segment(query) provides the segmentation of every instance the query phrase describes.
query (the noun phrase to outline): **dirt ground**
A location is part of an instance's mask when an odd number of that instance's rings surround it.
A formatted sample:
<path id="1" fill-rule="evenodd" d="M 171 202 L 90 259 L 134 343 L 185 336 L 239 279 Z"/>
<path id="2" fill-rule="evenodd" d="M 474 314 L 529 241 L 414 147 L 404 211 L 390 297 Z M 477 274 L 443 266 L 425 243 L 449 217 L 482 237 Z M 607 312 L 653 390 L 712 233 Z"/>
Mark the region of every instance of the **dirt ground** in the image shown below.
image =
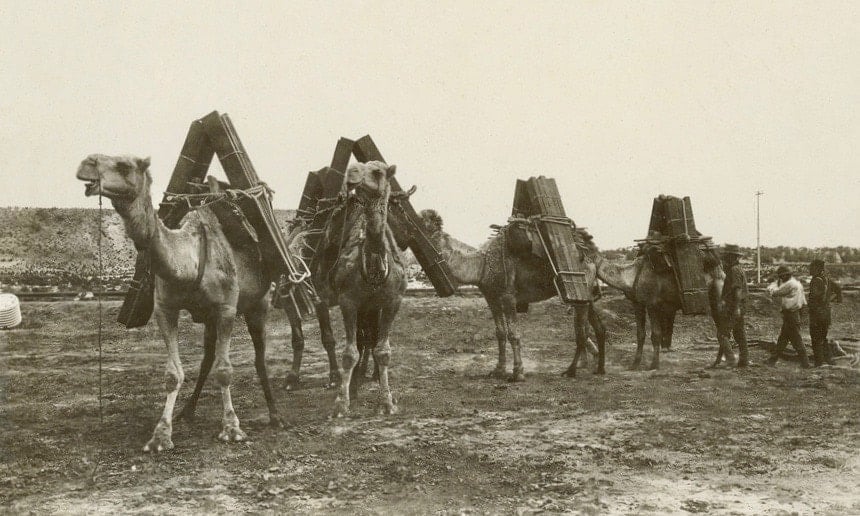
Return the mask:
<path id="1" fill-rule="evenodd" d="M 175 422 L 172 451 L 155 455 L 141 453 L 163 408 L 164 349 L 153 322 L 143 329 L 125 330 L 114 323 L 119 302 L 104 303 L 103 423 L 98 416 L 97 303 L 24 303 L 24 326 L 0 334 L 0 506 L 10 513 L 233 513 L 237 512 L 441 514 L 484 513 L 581 513 L 860 514 L 860 371 L 846 367 L 801 371 L 796 362 L 782 361 L 775 367 L 756 366 L 746 370 L 703 370 L 716 353 L 713 325 L 707 317 L 678 317 L 674 351 L 663 355 L 660 371 L 627 371 L 634 349 L 634 325 L 628 302 L 614 295 L 598 302 L 610 330 L 607 375 L 597 377 L 585 368 L 575 380 L 559 376 L 573 355 L 571 317 L 555 300 L 535 305 L 521 318 L 527 381 L 518 385 L 486 377 L 497 359 L 492 323 L 482 298 L 406 298 L 394 329 L 392 382 L 401 413 L 387 417 L 375 416 L 375 384 L 365 385 L 349 419 L 327 420 L 335 392 L 323 388 L 328 369 L 315 325 L 309 325 L 302 389 L 286 393 L 285 378 L 291 359 L 288 324 L 282 311 L 271 313 L 268 361 L 279 408 L 292 427 L 281 431 L 269 428 L 266 408 L 253 367 L 252 344 L 243 328 L 233 338 L 234 404 L 249 441 L 238 444 L 220 444 L 220 394 L 212 381 L 206 385 L 194 423 Z M 201 355 L 202 328 L 182 316 L 180 340 L 186 379 L 177 408 L 192 391 Z M 750 337 L 774 340 L 779 324 L 776 309 L 759 295 L 748 321 Z M 858 296 L 852 293 L 834 311 L 833 337 L 857 336 Z M 768 354 L 760 347 L 752 347 L 752 360 L 761 365 Z"/>

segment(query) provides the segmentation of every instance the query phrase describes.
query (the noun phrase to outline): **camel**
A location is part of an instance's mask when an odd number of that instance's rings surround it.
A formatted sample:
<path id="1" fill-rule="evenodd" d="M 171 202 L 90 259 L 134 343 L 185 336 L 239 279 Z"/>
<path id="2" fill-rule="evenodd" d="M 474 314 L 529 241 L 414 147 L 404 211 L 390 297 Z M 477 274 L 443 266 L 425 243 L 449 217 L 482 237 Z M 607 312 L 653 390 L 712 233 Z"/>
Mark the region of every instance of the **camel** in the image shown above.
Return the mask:
<path id="1" fill-rule="evenodd" d="M 316 296 L 315 313 L 319 324 L 321 341 L 328 356 L 329 364 L 329 379 L 326 387 L 335 387 L 339 385 L 340 381 L 335 350 L 336 344 L 331 325 L 329 300 Z M 303 357 L 305 341 L 301 317 L 296 308 L 291 302 L 287 301 L 284 306 L 291 330 L 291 345 L 293 356 L 291 370 L 287 375 L 287 390 L 292 390 L 297 388 L 301 382 L 300 373 Z M 305 255 L 306 238 L 308 229 L 301 221 L 296 221 L 290 228 L 286 239 L 291 253 L 295 256 Z M 305 288 L 302 284 L 294 288 Z"/>
<path id="2" fill-rule="evenodd" d="M 598 278 L 611 287 L 621 290 L 634 306 L 637 330 L 637 349 L 630 369 L 637 369 L 641 363 L 646 332 L 646 315 L 650 322 L 653 351 L 650 369 L 659 369 L 660 350 L 670 350 L 676 312 L 681 308 L 681 302 L 678 284 L 671 270 L 657 271 L 648 256 L 644 254 L 637 257 L 632 264 L 621 266 L 611 263 L 598 253 L 587 250 L 588 257 L 596 264 Z M 700 250 L 703 258 L 704 274 L 708 287 L 711 315 L 715 323 L 719 329 L 719 302 L 725 275 L 719 258 L 713 250 Z M 721 346 L 729 364 L 735 363 L 731 347 L 720 338 Z"/>
<path id="3" fill-rule="evenodd" d="M 341 217 L 331 216 L 318 250 L 334 258 L 334 263 L 326 259 L 321 260 L 320 270 L 315 271 L 314 283 L 322 299 L 336 300 L 342 312 L 346 336 L 346 344 L 337 373 L 341 380 L 333 411 L 334 418 L 349 414 L 350 398 L 357 394 L 358 380 L 353 380 L 353 371 L 361 358 L 368 350 L 358 348 L 357 341 L 360 321 L 375 326 L 375 340 L 369 343 L 378 372 L 380 388 L 379 413 L 392 415 L 398 410 L 388 382 L 391 349 L 389 334 L 406 289 L 406 272 L 402 257 L 387 222 L 388 207 L 392 194 L 389 179 L 395 174 L 396 166 L 377 161 L 350 165 L 346 175 L 347 189 L 350 193 Z"/>
<path id="4" fill-rule="evenodd" d="M 204 323 L 204 355 L 195 392 L 183 411 L 183 415 L 192 416 L 203 383 L 214 361 L 216 381 L 220 387 L 223 406 L 222 428 L 218 436 L 222 442 L 242 441 L 246 438 L 232 404 L 231 385 L 233 369 L 229 356 L 232 329 L 237 314 L 243 314 L 255 349 L 255 365 L 268 407 L 270 423 L 276 427 L 282 424 L 273 400 L 265 362 L 266 337 L 265 330 L 268 307 L 267 293 L 274 278 L 262 265 L 255 250 L 233 247 L 225 236 L 218 220 L 210 208 L 200 208 L 188 214 L 179 229 L 173 230 L 166 227 L 153 209 L 150 192 L 152 179 L 149 170 L 150 160 L 129 156 L 111 156 L 92 154 L 82 161 L 75 177 L 86 183 L 85 196 L 106 196 L 123 220 L 127 233 L 138 249 L 147 249 L 151 256 L 154 279 L 154 315 L 168 352 L 165 378 L 166 400 L 163 412 L 150 439 L 143 448 L 145 453 L 173 449 L 172 428 L 174 405 L 185 376 L 178 351 L 177 338 L 179 309 L 188 309 L 195 321 Z"/>
<path id="5" fill-rule="evenodd" d="M 507 250 L 503 232 L 493 236 L 476 251 L 463 251 L 452 248 L 450 236 L 442 230 L 442 218 L 433 210 L 422 210 L 421 216 L 429 237 L 448 263 L 456 285 L 476 285 L 487 302 L 493 318 L 498 346 L 498 363 L 489 376 L 501 378 L 506 377 L 506 347 L 510 342 L 514 361 L 512 374 L 508 379 L 513 382 L 525 381 L 521 352 L 521 337 L 517 322 L 517 307 L 545 300 L 558 295 L 553 282 L 554 275 L 547 260 L 533 255 L 515 255 Z M 592 303 L 574 303 L 576 349 L 573 360 L 569 366 L 562 374 L 569 377 L 575 377 L 577 364 L 586 347 L 586 320 L 591 324 L 597 341 L 598 355 L 596 374 L 605 374 L 605 328 Z M 584 231 L 578 230 L 579 240 L 586 245 L 594 246 L 589 235 L 583 240 Z M 594 283 L 595 268 L 587 266 L 589 285 Z"/>
<path id="6" fill-rule="evenodd" d="M 337 304 L 337 300 L 329 288 L 321 288 L 309 297 L 316 297 L 315 312 L 319 324 L 321 340 L 329 360 L 329 377 L 326 388 L 339 387 L 341 379 L 339 374 L 335 349 L 336 343 L 331 326 L 330 309 Z M 291 345 L 293 356 L 291 369 L 288 373 L 286 386 L 287 390 L 297 389 L 301 382 L 300 370 L 302 365 L 305 342 L 302 319 L 295 306 L 287 300 L 283 306 L 291 328 Z M 355 369 L 358 376 L 354 374 L 351 379 L 353 385 L 364 378 L 372 346 L 365 344 L 368 340 L 372 342 L 377 331 L 375 322 L 359 319 L 357 344 L 361 352 L 361 357 Z M 313 254 L 316 250 L 306 241 L 311 231 L 307 220 L 295 219 L 290 225 L 286 239 L 290 252 L 295 256 L 303 256 L 310 262 L 308 250 Z M 327 271 L 313 270 L 312 280 L 325 287 Z M 341 209 L 334 209 L 334 216 L 342 217 L 343 213 Z M 284 280 L 277 288 L 289 287 L 288 283 Z M 331 223 L 343 225 L 346 221 L 342 219 Z M 376 368 L 372 379 L 377 380 L 379 372 Z M 340 235 L 332 235 L 333 239 L 339 241 Z M 296 288 L 305 288 L 303 284 Z M 400 196 L 398 191 L 394 196 Z"/>

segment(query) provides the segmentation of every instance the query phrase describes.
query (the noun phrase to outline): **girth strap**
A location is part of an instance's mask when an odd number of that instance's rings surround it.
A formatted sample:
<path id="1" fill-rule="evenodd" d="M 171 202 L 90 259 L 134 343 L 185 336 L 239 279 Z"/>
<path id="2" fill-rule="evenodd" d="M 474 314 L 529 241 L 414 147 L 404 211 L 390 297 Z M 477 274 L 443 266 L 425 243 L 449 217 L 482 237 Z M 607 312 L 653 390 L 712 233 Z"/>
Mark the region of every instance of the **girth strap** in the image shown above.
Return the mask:
<path id="1" fill-rule="evenodd" d="M 206 267 L 208 258 L 208 240 L 206 226 L 201 220 L 200 228 L 201 232 L 201 244 L 199 250 L 197 275 L 193 284 L 193 289 L 196 290 L 201 284 Z"/>

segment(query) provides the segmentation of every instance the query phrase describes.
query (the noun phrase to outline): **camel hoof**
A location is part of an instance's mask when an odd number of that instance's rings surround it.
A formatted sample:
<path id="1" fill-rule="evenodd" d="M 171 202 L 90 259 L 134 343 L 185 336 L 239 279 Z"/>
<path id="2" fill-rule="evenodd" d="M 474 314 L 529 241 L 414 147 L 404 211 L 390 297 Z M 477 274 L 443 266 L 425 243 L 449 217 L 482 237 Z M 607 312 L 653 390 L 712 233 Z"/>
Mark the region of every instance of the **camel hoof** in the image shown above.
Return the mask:
<path id="1" fill-rule="evenodd" d="M 289 372 L 286 377 L 286 390 L 289 391 L 297 390 L 299 388 L 301 381 L 299 375 L 293 372 Z"/>
<path id="2" fill-rule="evenodd" d="M 274 416 L 270 415 L 269 426 L 275 429 L 285 429 L 287 426 L 279 416 Z"/>
<path id="3" fill-rule="evenodd" d="M 593 374 L 598 375 L 605 375 L 606 373 L 604 368 L 599 368 L 595 370 Z"/>
<path id="4" fill-rule="evenodd" d="M 575 370 L 571 368 L 567 369 L 560 374 L 563 376 L 569 378 L 575 378 L 576 376 Z"/>
<path id="5" fill-rule="evenodd" d="M 506 377 L 506 373 L 504 368 L 497 367 L 491 371 L 488 375 L 488 377 L 493 378 L 497 378 L 501 379 Z"/>
<path id="6" fill-rule="evenodd" d="M 148 453 L 150 452 L 157 453 L 175 448 L 170 436 L 162 433 L 156 433 L 145 445 L 143 448 L 143 452 Z"/>
<path id="7" fill-rule="evenodd" d="M 648 370 L 651 371 L 660 369 L 659 368 L 659 363 L 656 363 L 652 362 L 649 366 Z"/>
<path id="8" fill-rule="evenodd" d="M 525 382 L 525 377 L 523 372 L 521 371 L 516 371 L 512 373 L 512 374 L 508 379 L 509 382 L 514 383 Z"/>
<path id="9" fill-rule="evenodd" d="M 332 413 L 332 418 L 339 418 L 344 417 L 349 415 L 349 400 L 343 400 L 339 397 L 335 400 L 334 407 Z"/>
<path id="10" fill-rule="evenodd" d="M 238 425 L 234 425 L 226 425 L 218 435 L 218 439 L 224 442 L 239 442 L 244 441 L 247 437 L 246 433 L 240 429 Z"/>
<path id="11" fill-rule="evenodd" d="M 337 371 L 333 371 L 329 376 L 329 380 L 326 388 L 336 388 L 340 386 L 341 382 L 341 377 Z"/>
<path id="12" fill-rule="evenodd" d="M 399 410 L 397 405 L 384 403 L 377 408 L 377 415 L 392 415 L 397 414 Z"/>
<path id="13" fill-rule="evenodd" d="M 629 366 L 628 370 L 633 371 L 639 370 L 640 364 L 641 363 L 635 362 Z"/>

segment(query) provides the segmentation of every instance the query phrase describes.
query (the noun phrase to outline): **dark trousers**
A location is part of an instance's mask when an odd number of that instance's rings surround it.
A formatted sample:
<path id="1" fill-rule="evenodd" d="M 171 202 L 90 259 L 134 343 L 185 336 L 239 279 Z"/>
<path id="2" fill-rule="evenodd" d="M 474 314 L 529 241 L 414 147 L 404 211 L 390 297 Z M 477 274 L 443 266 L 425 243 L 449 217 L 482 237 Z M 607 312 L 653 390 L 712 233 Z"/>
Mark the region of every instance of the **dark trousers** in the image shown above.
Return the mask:
<path id="1" fill-rule="evenodd" d="M 827 335 L 830 324 L 830 319 L 829 314 L 818 314 L 810 313 L 810 322 L 809 329 L 815 366 L 819 366 L 825 363 L 833 365 L 833 362 L 827 342 Z"/>
<path id="2" fill-rule="evenodd" d="M 725 315 L 721 319 L 720 332 L 725 339 L 732 335 L 739 348 L 739 365 L 745 365 L 748 363 L 748 350 L 745 332 L 745 321 L 744 312 L 742 309 L 740 315 L 734 315 L 734 309 L 728 308 Z"/>
<path id="3" fill-rule="evenodd" d="M 790 342 L 797 353 L 803 367 L 809 367 L 808 358 L 802 340 L 800 332 L 800 314 L 799 310 L 782 310 L 783 322 L 782 327 L 778 339 L 775 354 L 771 357 L 771 361 L 775 362 Z"/>

